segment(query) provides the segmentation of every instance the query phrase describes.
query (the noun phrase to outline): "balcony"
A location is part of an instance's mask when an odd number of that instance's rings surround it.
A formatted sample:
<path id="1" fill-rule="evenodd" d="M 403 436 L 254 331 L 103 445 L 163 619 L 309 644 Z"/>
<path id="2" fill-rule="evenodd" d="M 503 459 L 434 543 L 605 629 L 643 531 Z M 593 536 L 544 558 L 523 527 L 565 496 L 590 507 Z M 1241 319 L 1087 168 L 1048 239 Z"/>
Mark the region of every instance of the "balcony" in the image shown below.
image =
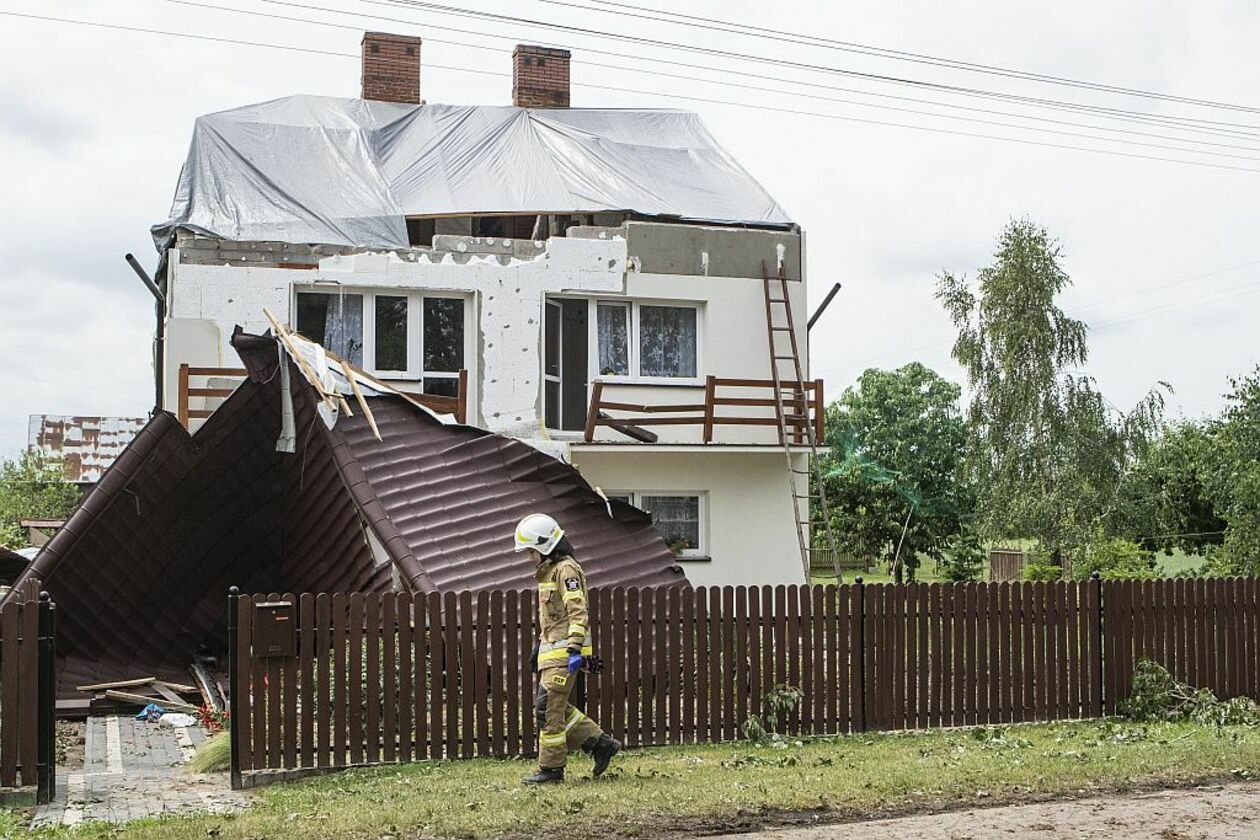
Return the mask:
<path id="1" fill-rule="evenodd" d="M 182 363 L 179 367 L 177 403 L 177 416 L 180 423 L 191 432 L 193 421 L 204 421 L 230 396 L 248 374 L 244 369 L 236 368 L 197 366 Z M 437 413 L 452 415 L 458 423 L 468 423 L 469 372 L 465 369 L 460 369 L 455 392 L 453 396 L 426 394 L 409 390 L 405 386 L 417 384 L 410 382 L 384 382 L 389 386 Z"/>
<path id="2" fill-rule="evenodd" d="M 591 394 L 584 437 L 587 444 L 595 441 L 600 429 L 609 429 L 644 444 L 661 442 L 661 435 L 651 431 L 649 427 L 693 427 L 688 435 L 671 435 L 671 444 L 688 442 L 775 445 L 783 444 L 776 411 L 773 380 L 708 377 L 702 385 L 669 386 L 596 380 L 591 383 Z M 815 441 L 823 441 L 825 408 L 823 381 L 818 379 L 803 383 L 802 389 L 787 383 L 782 385 L 787 444 L 807 445 L 807 427 L 813 427 Z M 681 393 L 692 398 L 685 401 L 666 398 Z"/>

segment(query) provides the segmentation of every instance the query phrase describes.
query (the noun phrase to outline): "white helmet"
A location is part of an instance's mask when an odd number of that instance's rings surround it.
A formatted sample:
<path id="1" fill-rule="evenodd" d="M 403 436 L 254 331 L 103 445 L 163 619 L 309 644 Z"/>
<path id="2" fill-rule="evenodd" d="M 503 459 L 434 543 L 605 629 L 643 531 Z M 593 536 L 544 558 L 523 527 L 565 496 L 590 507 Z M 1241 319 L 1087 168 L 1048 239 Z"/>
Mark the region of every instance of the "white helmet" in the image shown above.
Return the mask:
<path id="1" fill-rule="evenodd" d="M 543 514 L 531 514 L 520 521 L 516 528 L 514 543 L 514 551 L 519 552 L 534 548 L 544 555 L 549 555 L 566 533 L 551 516 Z"/>

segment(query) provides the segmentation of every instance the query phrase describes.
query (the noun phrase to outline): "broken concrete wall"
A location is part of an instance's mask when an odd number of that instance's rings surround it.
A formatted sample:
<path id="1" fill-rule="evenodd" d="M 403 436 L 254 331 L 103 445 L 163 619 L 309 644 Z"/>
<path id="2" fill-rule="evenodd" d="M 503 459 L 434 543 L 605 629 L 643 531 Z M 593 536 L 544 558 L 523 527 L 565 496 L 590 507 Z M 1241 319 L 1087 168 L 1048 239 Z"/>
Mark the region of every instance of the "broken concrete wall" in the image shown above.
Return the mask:
<path id="1" fill-rule="evenodd" d="M 235 324 L 258 334 L 268 329 L 264 307 L 280 319 L 292 322 L 295 290 L 306 287 L 398 289 L 461 293 L 467 295 L 465 360 L 470 366 L 470 417 L 491 430 L 526 438 L 538 437 L 541 420 L 540 378 L 543 301 L 548 294 L 580 293 L 620 295 L 624 290 L 626 260 L 624 236 L 611 230 L 602 238 L 558 238 L 543 242 L 448 236 L 435 236 L 434 248 L 399 252 L 343 254 L 322 258 L 317 269 L 286 269 L 249 261 L 233 266 L 184 263 L 181 252 L 172 252 L 169 317 L 185 332 L 218 330 L 215 358 L 193 359 L 173 342 L 169 365 L 177 370 L 179 363 L 221 365 L 234 354 L 228 342 Z M 178 394 L 172 389 L 167 406 L 172 407 Z"/>

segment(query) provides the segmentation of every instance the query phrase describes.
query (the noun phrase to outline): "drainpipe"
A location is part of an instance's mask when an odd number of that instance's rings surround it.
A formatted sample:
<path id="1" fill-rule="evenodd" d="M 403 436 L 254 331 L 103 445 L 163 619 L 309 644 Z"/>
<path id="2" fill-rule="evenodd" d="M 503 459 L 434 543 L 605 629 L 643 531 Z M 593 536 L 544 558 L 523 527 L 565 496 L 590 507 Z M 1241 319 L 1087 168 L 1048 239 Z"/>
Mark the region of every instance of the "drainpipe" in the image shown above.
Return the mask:
<path id="1" fill-rule="evenodd" d="M 154 344 L 155 398 L 155 410 L 162 410 L 164 403 L 165 322 L 166 310 L 166 298 L 161 290 L 131 253 L 126 253 L 125 259 L 155 299 L 155 316 L 156 324 Z"/>
<path id="2" fill-rule="evenodd" d="M 841 283 L 835 283 L 813 315 L 809 319 L 807 323 L 807 334 L 824 313 L 832 301 L 835 296 L 841 289 Z"/>

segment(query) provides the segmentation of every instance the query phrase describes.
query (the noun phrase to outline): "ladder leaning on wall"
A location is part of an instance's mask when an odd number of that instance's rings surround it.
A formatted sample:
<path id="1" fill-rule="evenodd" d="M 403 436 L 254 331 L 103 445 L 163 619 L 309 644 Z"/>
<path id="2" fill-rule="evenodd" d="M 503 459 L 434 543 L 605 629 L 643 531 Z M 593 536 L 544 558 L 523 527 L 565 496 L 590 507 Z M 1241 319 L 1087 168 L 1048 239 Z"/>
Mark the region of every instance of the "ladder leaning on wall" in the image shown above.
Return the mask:
<path id="1" fill-rule="evenodd" d="M 780 265 L 776 276 L 771 277 L 763 261 L 763 283 L 770 364 L 774 390 L 773 402 L 776 414 L 779 442 L 786 456 L 790 491 L 793 503 L 795 526 L 806 583 L 810 578 L 812 553 L 816 550 L 827 550 L 838 582 L 843 579 L 819 460 L 817 432 L 809 416 L 809 405 L 795 330 L 785 269 Z M 793 461 L 796 453 L 806 454 L 806 469 L 798 469 Z M 813 545 L 813 536 L 816 529 L 825 534 L 825 545 Z M 805 491 L 800 492 L 797 476 L 806 476 Z M 781 348 L 779 337 L 786 333 L 788 348 Z M 812 519 L 816 500 L 819 522 Z M 779 366 L 790 364 L 785 372 Z"/>

